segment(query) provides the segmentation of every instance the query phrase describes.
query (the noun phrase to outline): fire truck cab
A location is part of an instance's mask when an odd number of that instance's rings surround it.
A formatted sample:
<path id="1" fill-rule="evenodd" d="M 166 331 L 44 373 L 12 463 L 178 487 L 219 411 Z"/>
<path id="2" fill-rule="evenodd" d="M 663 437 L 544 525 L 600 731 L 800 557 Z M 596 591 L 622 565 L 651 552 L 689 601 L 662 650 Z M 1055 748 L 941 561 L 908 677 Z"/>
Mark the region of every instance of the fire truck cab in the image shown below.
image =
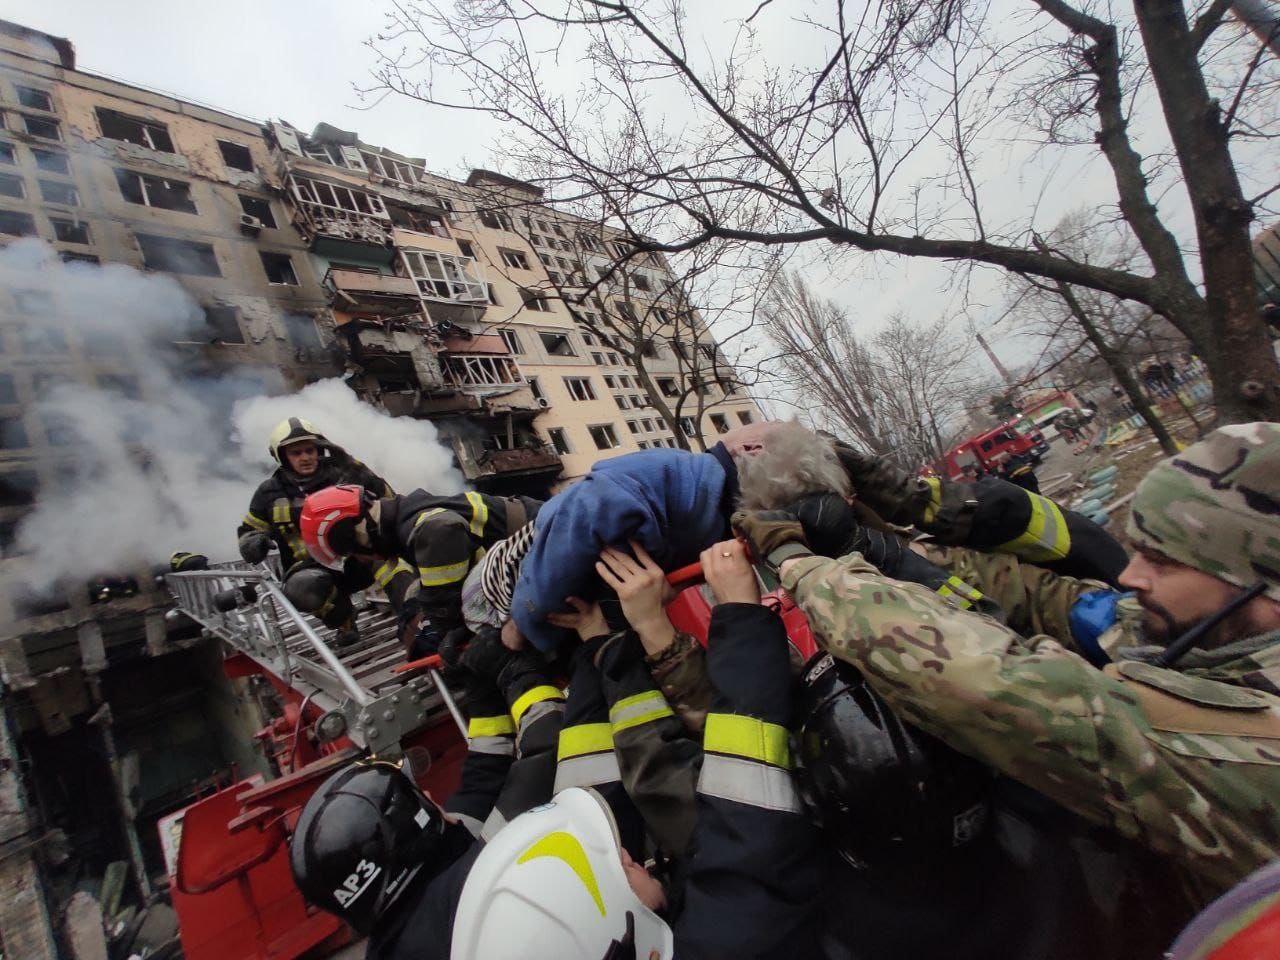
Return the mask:
<path id="1" fill-rule="evenodd" d="M 1019 416 L 1004 422 L 997 427 L 964 440 L 951 449 L 932 466 L 935 473 L 952 480 L 961 480 L 983 474 L 1002 475 L 1011 461 L 1025 456 L 1030 458 L 1034 465 L 1038 465 L 1049 450 L 1049 443 L 1036 425 L 1025 417 Z"/>

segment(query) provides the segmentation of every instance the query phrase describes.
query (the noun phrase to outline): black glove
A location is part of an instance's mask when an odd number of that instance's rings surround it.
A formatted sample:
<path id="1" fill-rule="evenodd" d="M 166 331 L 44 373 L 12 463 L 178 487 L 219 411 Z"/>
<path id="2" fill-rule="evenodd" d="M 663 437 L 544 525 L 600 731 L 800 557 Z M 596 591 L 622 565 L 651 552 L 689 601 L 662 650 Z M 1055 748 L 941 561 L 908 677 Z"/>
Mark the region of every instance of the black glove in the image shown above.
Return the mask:
<path id="1" fill-rule="evenodd" d="M 863 526 L 859 521 L 856 511 L 842 498 L 834 494 L 815 494 L 801 499 L 789 507 L 799 519 L 806 539 L 815 553 L 823 556 L 838 557 L 854 552 L 860 552 L 866 560 L 887 576 L 899 578 L 904 553 L 909 552 L 899 536 Z"/>
<path id="2" fill-rule="evenodd" d="M 250 531 L 239 538 L 239 550 L 242 557 L 248 563 L 261 563 L 266 557 L 273 542 L 266 532 L 256 531 Z"/>
<path id="3" fill-rule="evenodd" d="M 418 659 L 436 654 L 440 650 L 444 637 L 439 629 L 430 618 L 423 617 L 409 651 L 410 659 Z"/>
<path id="4" fill-rule="evenodd" d="M 526 651 L 512 651 L 502 644 L 500 630 L 490 627 L 485 627 L 478 631 L 458 658 L 459 664 L 475 677 L 496 685 L 509 705 L 534 686 L 547 682 L 545 663 L 538 657 Z"/>

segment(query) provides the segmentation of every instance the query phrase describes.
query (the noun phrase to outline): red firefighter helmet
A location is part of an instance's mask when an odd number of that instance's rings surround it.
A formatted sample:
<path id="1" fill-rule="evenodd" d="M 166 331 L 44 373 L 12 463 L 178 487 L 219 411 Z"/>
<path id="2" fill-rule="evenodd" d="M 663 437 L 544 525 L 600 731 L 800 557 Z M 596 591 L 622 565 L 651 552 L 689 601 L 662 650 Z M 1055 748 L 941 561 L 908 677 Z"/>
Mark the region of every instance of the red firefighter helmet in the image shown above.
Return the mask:
<path id="1" fill-rule="evenodd" d="M 364 488 L 358 485 L 339 485 L 325 488 L 307 496 L 304 502 L 299 523 L 302 538 L 312 558 L 330 569 L 342 570 L 344 557 L 354 552 L 357 545 L 355 531 L 364 511 Z"/>

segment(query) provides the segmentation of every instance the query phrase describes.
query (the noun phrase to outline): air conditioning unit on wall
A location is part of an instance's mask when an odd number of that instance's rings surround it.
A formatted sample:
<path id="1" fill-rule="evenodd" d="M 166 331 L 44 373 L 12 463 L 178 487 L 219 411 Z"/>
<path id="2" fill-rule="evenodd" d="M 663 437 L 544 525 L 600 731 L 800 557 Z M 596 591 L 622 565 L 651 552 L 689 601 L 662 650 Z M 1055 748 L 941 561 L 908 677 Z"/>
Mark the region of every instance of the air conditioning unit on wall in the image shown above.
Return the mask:
<path id="1" fill-rule="evenodd" d="M 239 224 L 241 232 L 246 235 L 252 237 L 257 237 L 263 228 L 262 221 L 258 218 L 249 214 L 241 214 Z"/>
<path id="2" fill-rule="evenodd" d="M 544 397 L 540 397 L 536 398 L 537 405 L 541 408 L 546 409 L 550 407 L 551 405 L 548 399 Z"/>

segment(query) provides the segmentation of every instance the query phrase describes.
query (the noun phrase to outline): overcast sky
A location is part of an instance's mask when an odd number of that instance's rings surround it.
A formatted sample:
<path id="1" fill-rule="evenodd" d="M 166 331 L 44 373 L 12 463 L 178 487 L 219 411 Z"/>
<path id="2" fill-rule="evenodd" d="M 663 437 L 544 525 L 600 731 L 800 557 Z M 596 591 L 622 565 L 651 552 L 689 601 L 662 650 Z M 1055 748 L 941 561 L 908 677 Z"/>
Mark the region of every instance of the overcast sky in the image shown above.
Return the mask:
<path id="1" fill-rule="evenodd" d="M 383 25 L 383 0 L 222 0 L 202 2 L 183 0 L 7 0 L 2 16 L 73 41 L 80 67 L 262 120 L 280 117 L 307 131 L 321 120 L 358 133 L 362 140 L 426 159 L 429 170 L 460 177 L 473 165 L 502 166 L 487 154 L 496 132 L 479 115 L 443 110 L 396 98 L 364 109 L 354 87 L 367 79 L 374 58 L 363 42 Z M 922 321 L 959 310 L 964 300 L 958 291 L 945 292 L 948 268 L 932 261 L 852 256 L 833 271 L 820 268 L 810 274 L 826 293 L 843 303 L 870 329 L 895 309 Z M 1112 202 L 1108 170 L 1092 152 L 1070 154 L 1051 178 L 1065 187 L 1023 200 L 1019 187 L 1042 183 L 1046 172 L 1011 142 L 1001 157 L 983 159 L 995 165 L 985 189 L 987 201 L 1017 220 L 1033 201 L 1044 204 L 1042 230 L 1073 207 Z M 969 316 L 980 322 L 997 317 L 1005 279 L 994 271 L 979 274 L 976 300 L 990 306 L 971 309 Z M 1029 361 L 1034 349 L 997 332 L 990 338 L 1009 363 Z M 767 42 L 788 46 L 792 38 L 774 36 Z M 795 37 L 796 45 L 812 39 Z"/>

